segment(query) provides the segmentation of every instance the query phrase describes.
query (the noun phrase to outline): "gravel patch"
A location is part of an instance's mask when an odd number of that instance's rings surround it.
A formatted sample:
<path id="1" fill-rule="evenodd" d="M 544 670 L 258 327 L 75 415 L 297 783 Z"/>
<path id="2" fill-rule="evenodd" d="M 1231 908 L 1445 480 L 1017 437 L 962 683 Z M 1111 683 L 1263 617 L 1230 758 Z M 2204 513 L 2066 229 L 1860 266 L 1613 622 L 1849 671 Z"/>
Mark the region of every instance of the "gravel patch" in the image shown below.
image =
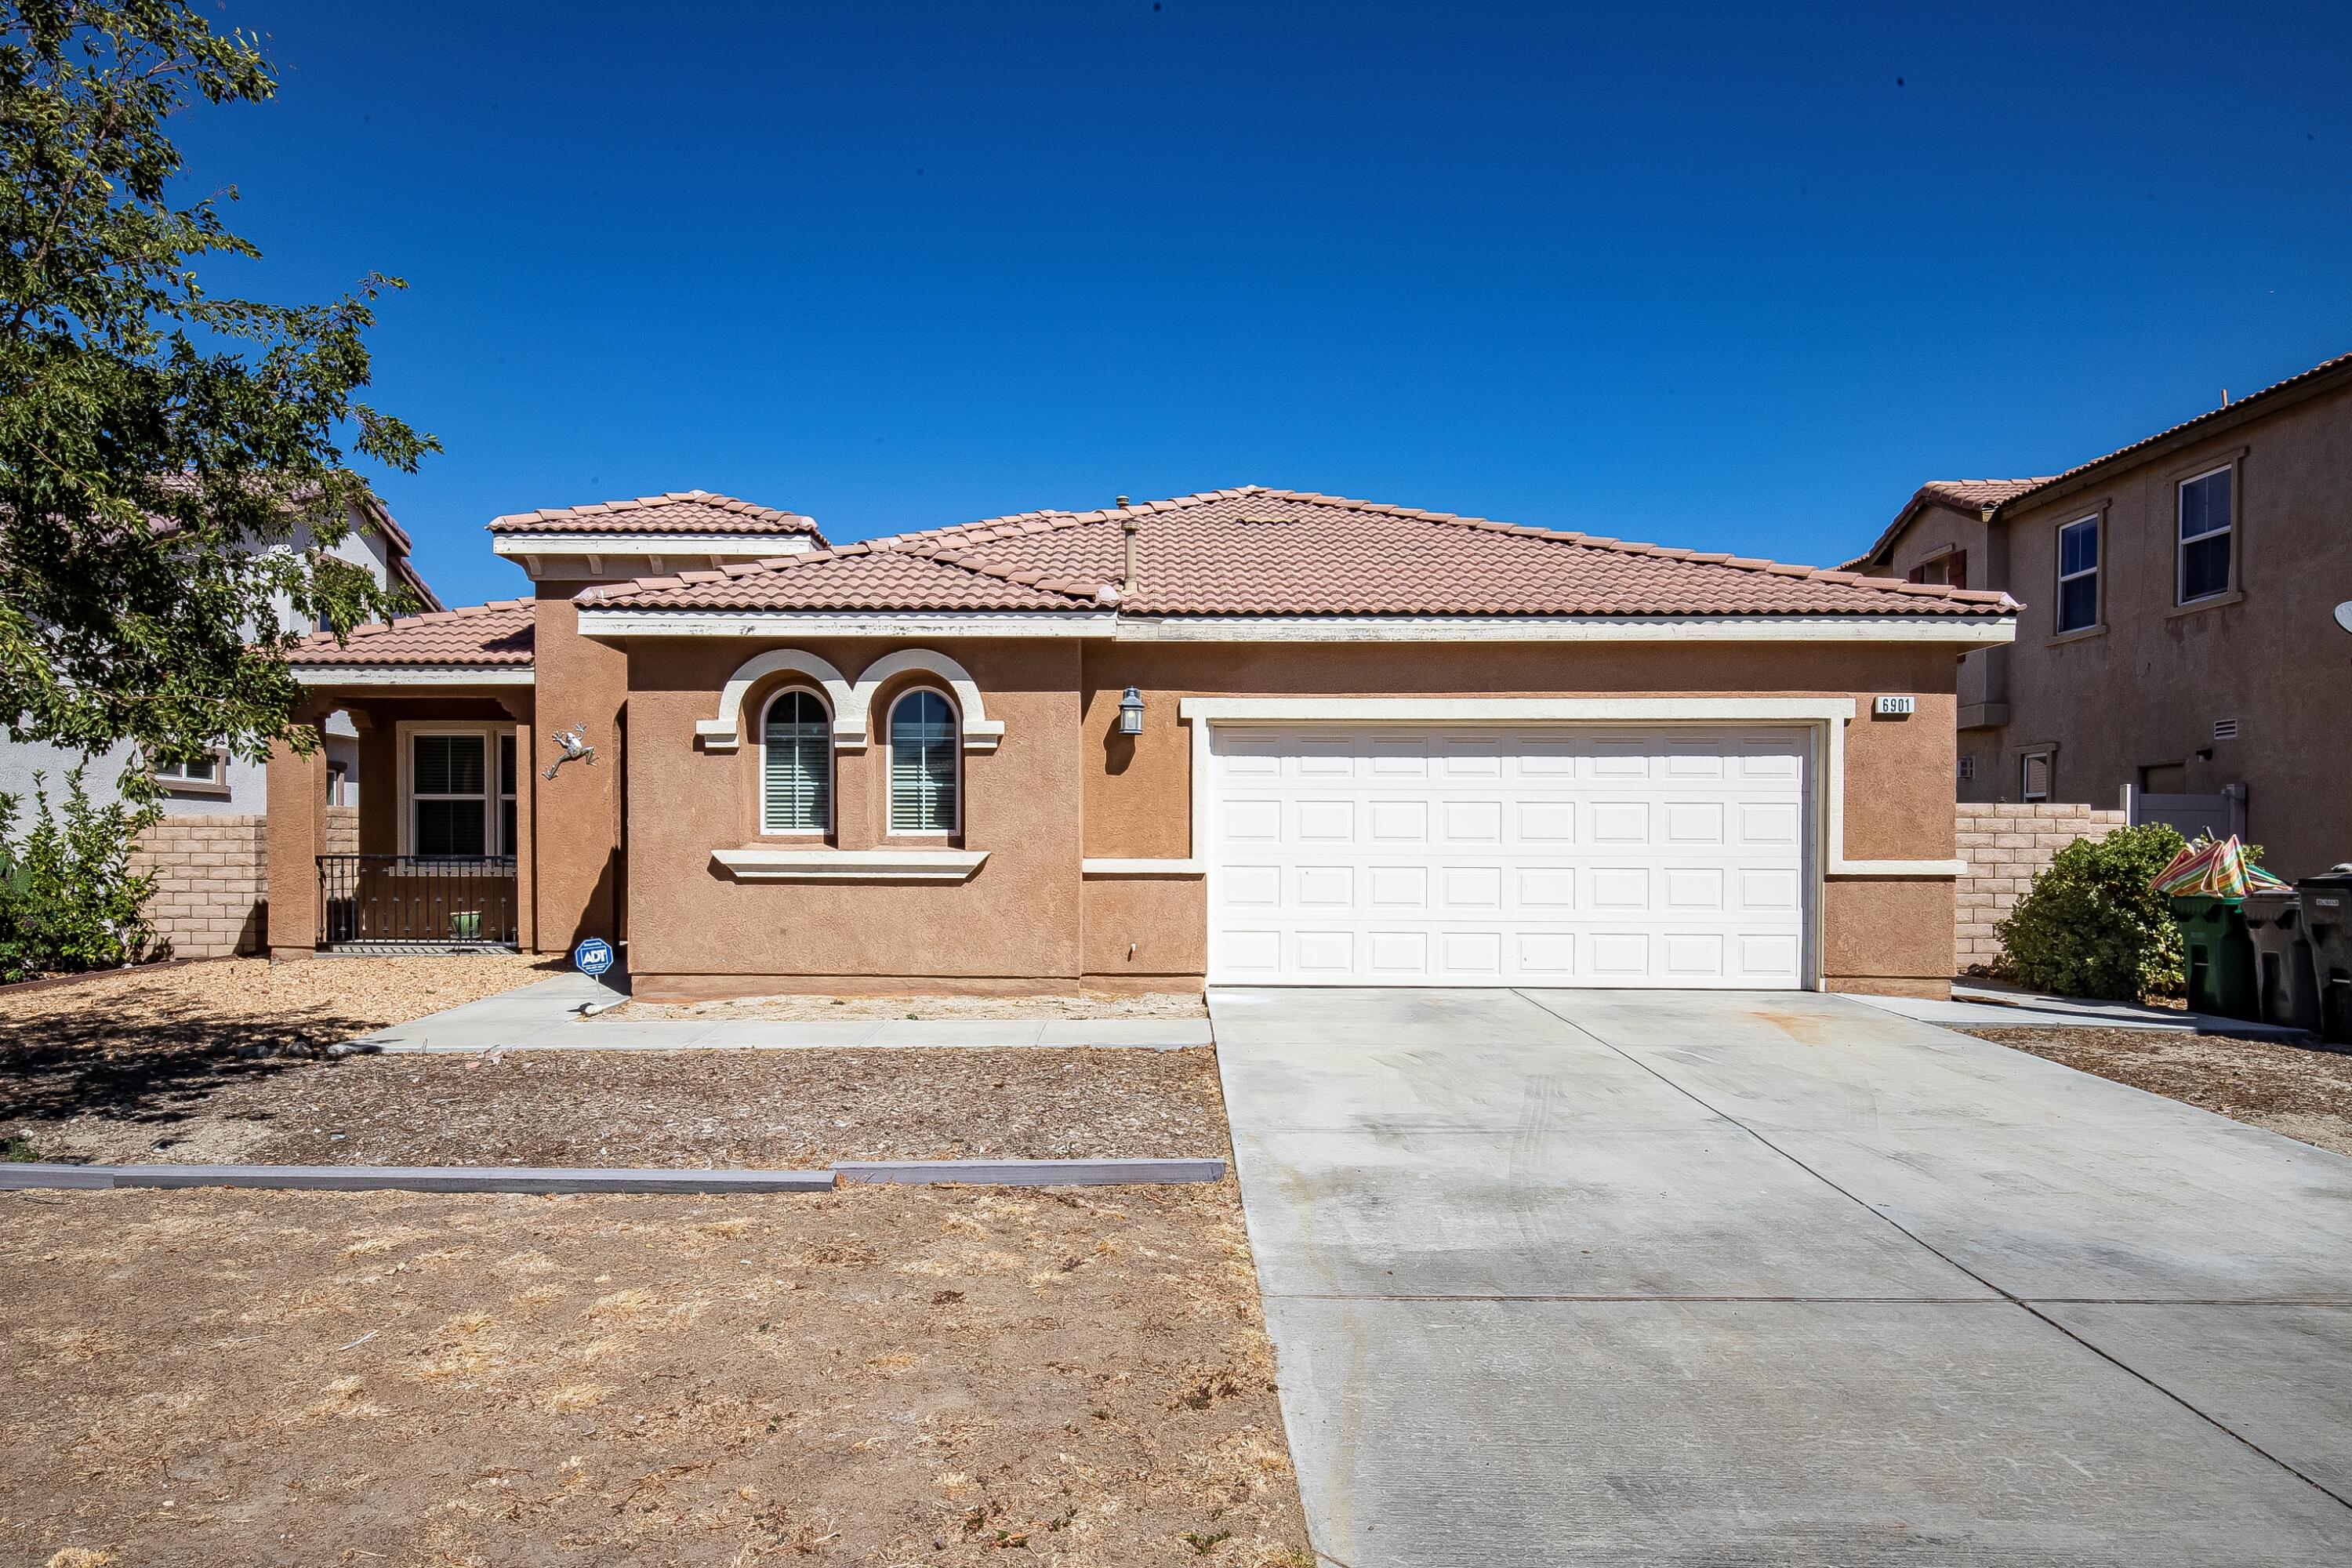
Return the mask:
<path id="1" fill-rule="evenodd" d="M 877 1187 L 782 1198 L 494 1197 L 198 1192 L 0 1194 L 0 1257 L 12 1307 L 0 1336 L 0 1551 L 22 1563 L 573 1563 L 1177 1564 L 1310 1568 L 1237 1194 L 1221 1185 L 1070 1194 Z"/>
<path id="2" fill-rule="evenodd" d="M 1024 1048 L 998 1049 L 824 1048 L 800 1051 L 528 1052 L 472 1056 L 360 1056 L 327 1060 L 248 1062 L 160 1103 L 128 1112 L 104 1103 L 23 1128 L 38 1158 L 89 1163 L 815 1167 L 838 1160 L 1222 1156 L 1230 1152 L 1213 1049 Z"/>
<path id="3" fill-rule="evenodd" d="M 1981 1027 L 1960 1031 L 2345 1154 L 2352 1155 L 2352 1049 L 2317 1043 L 2297 1045 L 2179 1032 L 2087 1027 Z"/>

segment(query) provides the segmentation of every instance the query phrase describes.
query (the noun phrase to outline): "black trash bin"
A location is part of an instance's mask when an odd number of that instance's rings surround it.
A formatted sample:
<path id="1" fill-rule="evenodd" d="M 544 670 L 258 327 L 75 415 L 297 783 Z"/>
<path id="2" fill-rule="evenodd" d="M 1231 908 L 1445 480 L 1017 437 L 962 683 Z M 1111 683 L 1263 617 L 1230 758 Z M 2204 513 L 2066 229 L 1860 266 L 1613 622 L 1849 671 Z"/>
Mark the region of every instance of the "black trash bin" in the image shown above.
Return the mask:
<path id="1" fill-rule="evenodd" d="M 2316 1033 L 2321 1026 L 2319 998 L 2311 945 L 2303 928 L 2299 893 L 2290 889 L 2248 894 L 2241 910 L 2255 951 L 2256 1008 L 2261 1022 Z"/>
<path id="2" fill-rule="evenodd" d="M 2352 864 L 2339 865 L 2322 876 L 2305 879 L 2297 886 L 2305 931 L 2311 948 L 2321 1015 L 2321 1033 L 2331 1042 L 2352 1043 Z"/>

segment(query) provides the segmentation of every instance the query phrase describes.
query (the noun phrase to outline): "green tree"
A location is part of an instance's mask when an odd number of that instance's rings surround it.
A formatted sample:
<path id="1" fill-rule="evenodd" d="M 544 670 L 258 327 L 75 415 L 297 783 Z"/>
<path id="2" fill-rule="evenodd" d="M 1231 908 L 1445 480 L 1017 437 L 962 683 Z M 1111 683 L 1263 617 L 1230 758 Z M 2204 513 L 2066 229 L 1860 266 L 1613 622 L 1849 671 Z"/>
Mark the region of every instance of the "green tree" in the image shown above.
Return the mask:
<path id="1" fill-rule="evenodd" d="M 363 403 L 373 301 L 400 280 L 372 275 L 331 303 L 287 306 L 213 294 L 199 277 L 258 258 L 257 247 L 229 231 L 212 199 L 176 205 L 183 158 L 166 132 L 171 118 L 194 107 L 266 101 L 277 84 L 255 38 L 241 31 L 216 34 L 181 0 L 0 0 L 0 728 L 90 752 L 129 740 L 154 762 L 191 761 L 216 742 L 257 761 L 276 737 L 308 745 L 313 732 L 290 721 L 302 694 L 280 658 L 304 619 L 340 629 L 404 608 L 404 597 L 328 552 L 342 539 L 347 509 L 373 505 L 345 453 L 409 471 L 437 443 Z M 294 547 L 305 518 L 314 542 Z"/>
<path id="2" fill-rule="evenodd" d="M 2168 825 L 2150 824 L 2118 830 L 2099 840 L 2080 838 L 2062 848 L 1996 931 L 2006 951 L 1998 972 L 2004 979 L 2060 994 L 2128 1001 L 2179 994 L 2185 985 L 2184 944 L 2170 912 L 2170 898 L 2152 891 L 2151 882 L 2185 846 L 2182 837 Z"/>
<path id="3" fill-rule="evenodd" d="M 16 837 L 17 800 L 0 793 L 0 984 L 44 973 L 110 967 L 138 963 L 149 955 L 156 935 L 143 910 L 154 889 L 154 875 L 132 871 L 130 859 L 135 841 L 162 814 L 152 793 L 126 788 L 121 797 L 101 805 L 91 800 L 84 785 L 84 768 L 68 773 L 63 820 L 52 814 L 43 774 L 35 773 L 35 805 L 21 838 Z"/>

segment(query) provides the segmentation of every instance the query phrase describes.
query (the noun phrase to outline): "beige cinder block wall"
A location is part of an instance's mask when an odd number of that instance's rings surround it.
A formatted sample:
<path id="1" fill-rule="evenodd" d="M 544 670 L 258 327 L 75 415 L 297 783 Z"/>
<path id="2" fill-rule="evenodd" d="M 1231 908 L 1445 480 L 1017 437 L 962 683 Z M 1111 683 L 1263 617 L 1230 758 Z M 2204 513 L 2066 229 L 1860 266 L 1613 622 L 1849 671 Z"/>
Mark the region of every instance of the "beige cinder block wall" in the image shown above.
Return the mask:
<path id="1" fill-rule="evenodd" d="M 265 913 L 268 818 L 264 814 L 163 817 L 142 834 L 129 858 L 134 873 L 152 873 L 156 882 L 146 912 L 161 942 L 169 943 L 173 957 L 194 958 L 257 952 L 266 945 Z"/>
<path id="2" fill-rule="evenodd" d="M 1176 645 L 975 639 L 937 645 L 968 668 L 1006 735 L 994 753 L 966 752 L 964 847 L 988 850 L 989 859 L 968 883 L 738 882 L 711 861 L 712 850 L 758 842 L 756 725 L 762 702 L 784 676 L 751 693 L 736 752 L 706 752 L 693 734 L 735 668 L 777 642 L 645 640 L 629 649 L 632 778 L 627 840 L 633 970 L 642 994 L 711 995 L 775 988 L 775 976 L 819 989 L 891 990 L 919 983 L 974 990 L 1198 984 L 1206 971 L 1204 893 L 1200 878 L 1082 878 L 1082 857 L 1182 858 L 1192 850 L 1191 736 L 1177 710 L 1184 695 L 1492 697 L 1580 695 L 1852 697 L 1862 716 L 1846 728 L 1845 851 L 1853 859 L 1949 859 L 1954 854 L 1950 795 L 1956 660 L 1949 647 L 1895 644 L 1433 645 L 1408 649 L 1307 645 Z M 1823 954 L 1830 984 L 1843 988 L 1943 994 L 1953 971 L 1953 887 L 1949 879 L 1832 878 L 1825 891 Z M 855 849 L 882 843 L 885 691 L 875 703 L 872 744 L 836 754 L 836 847 Z M 851 678 L 902 643 L 796 641 Z M 1146 731 L 1129 742 L 1111 732 L 1119 691 L 1131 683 L 1146 696 Z M 1915 695 L 1917 713 L 1898 721 L 1870 719 L 1871 696 Z"/>
<path id="3" fill-rule="evenodd" d="M 1969 862 L 1969 870 L 1957 886 L 1957 961 L 1959 973 L 1984 973 L 1995 965 L 2004 952 L 1995 930 L 2059 851 L 2079 838 L 2100 839 L 2127 825 L 2124 812 L 2059 803 L 1961 803 L 1956 808 L 1956 841 L 1958 856 Z"/>

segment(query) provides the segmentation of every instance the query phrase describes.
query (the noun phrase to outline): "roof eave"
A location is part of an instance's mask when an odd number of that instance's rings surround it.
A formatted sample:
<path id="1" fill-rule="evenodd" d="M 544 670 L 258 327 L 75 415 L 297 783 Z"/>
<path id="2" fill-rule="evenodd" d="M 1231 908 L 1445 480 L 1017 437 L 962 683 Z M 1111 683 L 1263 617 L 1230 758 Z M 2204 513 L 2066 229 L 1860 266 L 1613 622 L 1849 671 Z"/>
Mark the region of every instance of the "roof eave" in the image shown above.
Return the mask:
<path id="1" fill-rule="evenodd" d="M 1990 510 L 1990 521 L 2002 521 L 2098 486 L 2116 475 L 2176 454 L 2184 449 L 2352 383 L 2352 355 L 2344 356 L 2329 364 L 2249 395 L 2053 479 L 2045 484 L 2006 500 Z"/>

